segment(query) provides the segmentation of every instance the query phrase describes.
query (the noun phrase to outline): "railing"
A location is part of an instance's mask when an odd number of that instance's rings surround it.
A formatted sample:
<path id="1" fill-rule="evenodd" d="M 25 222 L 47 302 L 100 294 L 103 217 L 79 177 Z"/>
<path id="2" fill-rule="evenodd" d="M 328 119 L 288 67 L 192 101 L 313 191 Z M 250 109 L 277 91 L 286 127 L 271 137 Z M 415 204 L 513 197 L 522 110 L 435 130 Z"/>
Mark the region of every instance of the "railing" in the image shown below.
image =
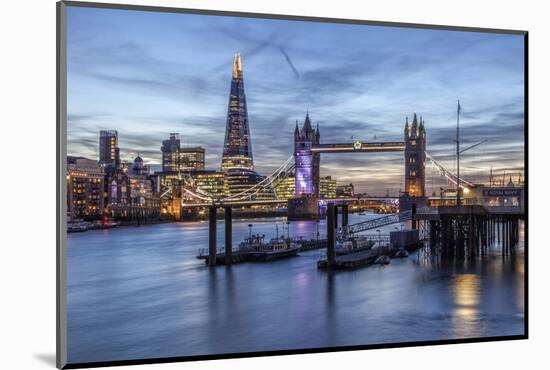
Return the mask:
<path id="1" fill-rule="evenodd" d="M 207 248 L 201 248 L 199 249 L 198 250 L 198 257 L 204 257 L 209 256 L 209 249 Z M 219 254 L 225 254 L 225 247 L 217 247 L 216 252 L 217 256 Z M 238 252 L 239 250 L 238 246 L 237 248 L 233 247 L 232 250 L 232 252 Z"/>
<path id="2" fill-rule="evenodd" d="M 343 233 L 351 234 L 373 229 L 392 224 L 397 223 L 412 219 L 412 211 L 404 211 L 396 214 L 392 214 L 369 220 L 350 225 L 342 229 Z"/>
<path id="3" fill-rule="evenodd" d="M 389 243 L 390 239 L 390 236 L 386 234 L 387 235 L 369 234 L 365 234 L 360 236 L 363 237 L 370 241 L 374 241 L 380 243 L 384 242 L 385 243 Z"/>
<path id="4" fill-rule="evenodd" d="M 518 214 L 523 213 L 522 207 L 518 206 L 489 206 L 485 205 L 484 207 L 487 211 L 491 213 L 510 214 Z"/>
<path id="5" fill-rule="evenodd" d="M 439 212 L 438 208 L 436 207 L 422 207 L 417 210 L 417 214 L 438 214 Z"/>

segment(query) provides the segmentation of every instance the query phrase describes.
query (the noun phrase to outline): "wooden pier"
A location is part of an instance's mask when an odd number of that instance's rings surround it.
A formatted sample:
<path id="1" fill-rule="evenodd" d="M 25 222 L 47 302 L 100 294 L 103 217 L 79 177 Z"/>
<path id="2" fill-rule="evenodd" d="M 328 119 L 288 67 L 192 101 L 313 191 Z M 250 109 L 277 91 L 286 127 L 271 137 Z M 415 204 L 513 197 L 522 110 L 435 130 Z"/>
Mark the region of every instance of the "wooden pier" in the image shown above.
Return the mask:
<path id="1" fill-rule="evenodd" d="M 421 228 L 427 233 L 430 244 L 430 251 L 444 259 L 451 259 L 464 260 L 486 255 L 490 247 L 500 248 L 502 255 L 514 254 L 519 241 L 519 220 L 524 216 L 519 212 L 515 212 L 499 208 L 491 209 L 478 205 L 463 205 L 458 207 L 454 206 L 442 206 L 423 209 L 416 214 L 415 218 L 419 223 Z"/>

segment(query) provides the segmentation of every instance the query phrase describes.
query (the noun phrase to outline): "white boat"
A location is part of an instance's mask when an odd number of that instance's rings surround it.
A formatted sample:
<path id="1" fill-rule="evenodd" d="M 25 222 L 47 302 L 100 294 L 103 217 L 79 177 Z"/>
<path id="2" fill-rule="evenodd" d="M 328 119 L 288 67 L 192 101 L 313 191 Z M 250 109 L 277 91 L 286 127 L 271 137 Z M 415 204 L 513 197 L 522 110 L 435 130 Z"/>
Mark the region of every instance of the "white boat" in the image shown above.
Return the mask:
<path id="1" fill-rule="evenodd" d="M 79 232 L 83 232 L 88 230 L 90 226 L 89 222 L 79 219 L 75 219 L 73 220 L 68 220 L 67 223 L 67 231 L 68 233 Z"/>
<path id="2" fill-rule="evenodd" d="M 335 250 L 336 248 L 336 253 L 341 254 L 350 253 L 355 251 L 364 250 L 372 248 L 375 242 L 363 236 L 359 236 L 355 237 L 348 237 L 340 238 L 336 241 Z"/>
<path id="3" fill-rule="evenodd" d="M 272 238 L 269 242 L 264 242 L 265 235 L 254 234 L 247 237 L 244 241 L 239 244 L 239 250 L 241 251 L 248 252 L 249 259 L 253 261 L 269 261 L 281 258 L 284 258 L 297 255 L 301 248 L 299 244 L 293 242 L 283 237 Z"/>

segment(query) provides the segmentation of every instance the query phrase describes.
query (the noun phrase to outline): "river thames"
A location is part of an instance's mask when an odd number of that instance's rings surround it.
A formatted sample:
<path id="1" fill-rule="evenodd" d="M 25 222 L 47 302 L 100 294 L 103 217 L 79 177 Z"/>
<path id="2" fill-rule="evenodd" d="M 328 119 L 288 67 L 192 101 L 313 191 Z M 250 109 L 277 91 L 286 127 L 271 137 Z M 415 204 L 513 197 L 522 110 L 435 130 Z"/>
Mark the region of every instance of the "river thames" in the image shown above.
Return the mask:
<path id="1" fill-rule="evenodd" d="M 297 257 L 269 263 L 248 263 L 210 268 L 195 257 L 199 248 L 207 248 L 208 226 L 206 222 L 161 224 L 90 231 L 68 235 L 68 360 L 73 363 L 276 350 L 311 348 L 524 334 L 524 265 L 523 230 L 517 255 L 504 258 L 496 251 L 483 259 L 457 263 L 431 261 L 423 250 L 403 259 L 393 259 L 389 265 L 332 273 L 316 270 L 321 250 L 303 252 Z M 253 224 L 253 231 L 275 237 L 275 221 L 281 234 L 287 219 L 233 220 L 233 241 L 235 246 L 249 232 L 247 224 Z M 290 235 L 316 236 L 317 222 L 297 221 L 290 224 Z M 218 245 L 223 246 L 223 220 L 218 220 Z M 374 216 L 350 214 L 350 224 Z M 321 220 L 319 230 L 323 236 L 327 225 Z M 380 228 L 383 235 L 397 226 Z"/>

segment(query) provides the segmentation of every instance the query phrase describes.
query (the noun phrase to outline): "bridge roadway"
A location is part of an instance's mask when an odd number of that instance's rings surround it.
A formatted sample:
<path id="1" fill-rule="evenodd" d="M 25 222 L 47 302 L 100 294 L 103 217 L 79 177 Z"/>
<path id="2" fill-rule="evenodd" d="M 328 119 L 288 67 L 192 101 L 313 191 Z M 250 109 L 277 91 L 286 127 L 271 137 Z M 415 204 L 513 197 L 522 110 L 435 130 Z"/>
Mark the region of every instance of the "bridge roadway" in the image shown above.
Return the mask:
<path id="1" fill-rule="evenodd" d="M 242 200 L 228 201 L 219 201 L 196 203 L 182 203 L 182 207 L 203 207 L 216 206 L 220 207 L 229 206 L 238 207 L 254 205 L 270 205 L 287 204 L 287 200 L 281 200 L 260 200 L 246 201 Z M 393 200 L 397 200 L 400 198 L 393 196 L 374 196 L 370 197 L 344 198 L 323 199 L 319 199 L 320 201 L 324 201 L 328 203 L 332 202 L 335 203 L 340 202 L 363 201 L 370 201 Z"/>

